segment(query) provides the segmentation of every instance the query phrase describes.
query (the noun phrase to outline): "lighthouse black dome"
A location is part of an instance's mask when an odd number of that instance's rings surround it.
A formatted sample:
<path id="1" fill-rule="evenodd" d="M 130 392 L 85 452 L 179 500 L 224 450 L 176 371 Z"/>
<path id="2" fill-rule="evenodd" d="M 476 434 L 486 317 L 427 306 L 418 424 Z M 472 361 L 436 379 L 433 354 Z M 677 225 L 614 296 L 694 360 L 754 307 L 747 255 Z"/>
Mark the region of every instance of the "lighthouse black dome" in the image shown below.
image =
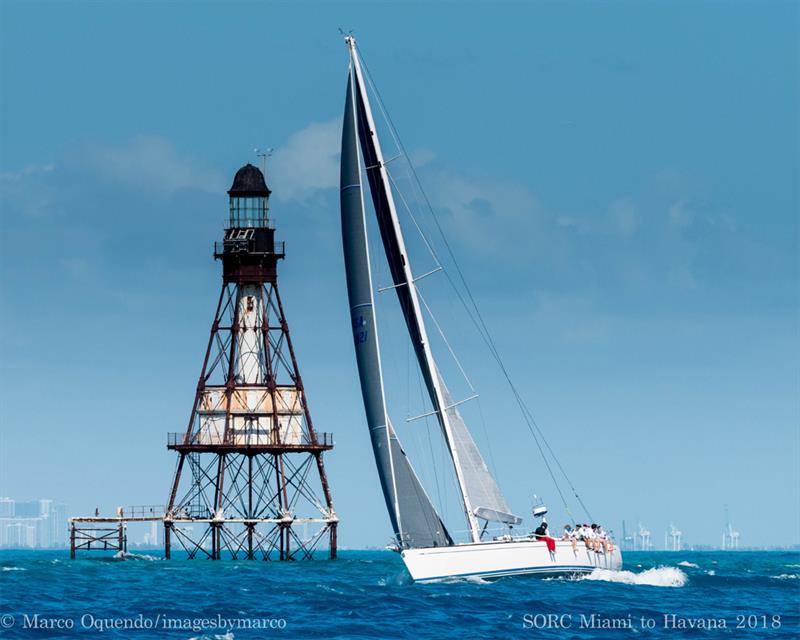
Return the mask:
<path id="1" fill-rule="evenodd" d="M 228 192 L 229 196 L 233 197 L 264 196 L 269 196 L 271 192 L 266 184 L 264 176 L 260 169 L 249 163 L 237 171 L 231 188 Z"/>

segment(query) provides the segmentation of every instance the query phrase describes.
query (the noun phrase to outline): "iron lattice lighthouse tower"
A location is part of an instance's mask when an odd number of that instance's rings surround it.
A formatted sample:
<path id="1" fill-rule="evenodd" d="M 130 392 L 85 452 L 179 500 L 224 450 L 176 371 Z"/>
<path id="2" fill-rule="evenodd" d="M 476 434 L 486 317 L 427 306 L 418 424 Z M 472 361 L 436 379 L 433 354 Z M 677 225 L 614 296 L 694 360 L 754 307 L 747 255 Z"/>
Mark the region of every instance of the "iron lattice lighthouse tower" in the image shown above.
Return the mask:
<path id="1" fill-rule="evenodd" d="M 223 556 L 283 560 L 307 558 L 328 539 L 330 558 L 336 557 L 337 522 L 323 461 L 323 452 L 333 449 L 332 434 L 315 432 L 277 284 L 277 262 L 284 257 L 284 244 L 275 242 L 275 231 L 268 216 L 270 191 L 260 170 L 249 163 L 237 172 L 230 190 L 230 215 L 223 242 L 215 244 L 214 257 L 222 261 L 223 273 L 221 291 L 186 432 L 169 435 L 168 447 L 179 455 L 165 517 L 165 553 L 169 559 L 173 543 L 182 547 L 192 559 L 198 555 L 219 559 Z"/>

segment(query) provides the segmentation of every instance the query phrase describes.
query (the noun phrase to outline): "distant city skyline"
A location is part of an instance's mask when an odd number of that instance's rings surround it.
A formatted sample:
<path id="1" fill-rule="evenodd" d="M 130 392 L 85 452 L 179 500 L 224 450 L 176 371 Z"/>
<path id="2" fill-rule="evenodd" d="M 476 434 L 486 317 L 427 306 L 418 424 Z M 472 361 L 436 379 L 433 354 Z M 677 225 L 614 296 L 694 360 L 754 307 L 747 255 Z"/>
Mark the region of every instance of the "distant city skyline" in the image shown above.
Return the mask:
<path id="1" fill-rule="evenodd" d="M 33 500 L 17 501 L 9 497 L 0 497 L 0 548 L 66 548 L 68 544 L 68 506 L 48 498 Z"/>

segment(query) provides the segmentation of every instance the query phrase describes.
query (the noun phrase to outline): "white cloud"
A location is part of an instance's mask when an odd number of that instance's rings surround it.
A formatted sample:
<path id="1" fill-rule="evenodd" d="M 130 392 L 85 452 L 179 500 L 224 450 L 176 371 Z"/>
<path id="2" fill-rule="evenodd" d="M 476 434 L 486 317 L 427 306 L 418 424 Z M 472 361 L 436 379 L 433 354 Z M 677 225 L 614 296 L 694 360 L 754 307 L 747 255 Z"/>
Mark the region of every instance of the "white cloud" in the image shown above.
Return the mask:
<path id="1" fill-rule="evenodd" d="M 668 218 L 670 226 L 676 229 L 681 229 L 688 226 L 692 223 L 692 213 L 689 211 L 686 200 L 680 200 L 670 205 L 668 212 Z"/>
<path id="2" fill-rule="evenodd" d="M 411 162 L 415 168 L 420 168 L 432 162 L 436 157 L 435 151 L 425 148 L 420 148 L 413 150 L 408 154 Z"/>
<path id="3" fill-rule="evenodd" d="M 140 135 L 119 146 L 102 143 L 88 143 L 69 153 L 65 159 L 65 164 L 89 170 L 114 181 L 142 188 L 170 192 L 185 188 L 190 188 L 217 193 L 226 189 L 227 180 L 219 171 L 204 166 L 193 157 L 179 153 L 171 142 L 163 137 L 151 135 Z"/>
<path id="4" fill-rule="evenodd" d="M 609 206 L 608 215 L 613 228 L 617 232 L 624 237 L 629 237 L 639 228 L 639 218 L 636 207 L 632 200 L 622 197 L 614 200 Z"/>
<path id="5" fill-rule="evenodd" d="M 32 165 L 17 171 L 0 172 L 0 180 L 3 185 L 9 185 L 20 182 L 27 179 L 52 172 L 56 167 L 53 163 L 39 165 Z"/>
<path id="6" fill-rule="evenodd" d="M 460 235 L 462 242 L 483 255 L 501 253 L 509 257 L 508 247 L 518 244 L 530 245 L 533 232 L 544 224 L 547 215 L 535 196 L 526 186 L 518 183 L 487 179 L 468 178 L 457 173 L 441 173 L 432 177 L 430 181 L 430 194 L 434 207 L 441 213 L 452 216 L 454 220 L 451 231 Z"/>
<path id="7" fill-rule="evenodd" d="M 20 213 L 30 218 L 43 218 L 53 205 L 53 200 L 48 191 L 42 187 L 47 177 L 55 170 L 55 165 L 51 164 L 33 165 L 24 168 L 18 171 L 0 172 L 0 204 L 3 210 L 13 207 L 16 213 Z"/>
<path id="8" fill-rule="evenodd" d="M 313 122 L 288 137 L 287 143 L 276 149 L 269 161 L 268 170 L 268 184 L 274 191 L 274 198 L 285 200 L 304 200 L 318 191 L 338 187 L 340 174 L 341 118 L 336 118 L 323 122 Z M 411 160 L 415 167 L 422 167 L 433 161 L 436 156 L 430 149 L 421 148 L 410 152 Z"/>
<path id="9" fill-rule="evenodd" d="M 301 130 L 291 135 L 284 146 L 277 148 L 270 160 L 268 168 L 268 182 L 278 199 L 304 199 L 316 191 L 337 187 L 339 180 L 339 162 L 341 135 L 341 119 L 337 118 L 326 122 L 313 122 Z"/>

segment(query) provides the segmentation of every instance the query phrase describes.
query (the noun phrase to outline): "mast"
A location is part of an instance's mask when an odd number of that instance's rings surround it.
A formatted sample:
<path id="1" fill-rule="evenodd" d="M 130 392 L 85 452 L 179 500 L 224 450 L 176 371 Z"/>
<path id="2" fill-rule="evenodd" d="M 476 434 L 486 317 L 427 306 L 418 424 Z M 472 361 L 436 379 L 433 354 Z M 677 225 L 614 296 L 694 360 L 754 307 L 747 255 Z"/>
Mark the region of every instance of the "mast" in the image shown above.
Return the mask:
<path id="1" fill-rule="evenodd" d="M 347 35 L 346 40 L 349 49 L 356 87 L 369 132 L 369 141 L 362 140 L 362 146 L 369 142 L 375 155 L 376 165 L 367 167 L 369 172 L 377 173 L 387 205 L 392 234 L 399 250 L 403 281 L 398 284 L 407 288 L 409 307 L 408 312 L 413 316 L 418 334 L 418 344 L 415 345 L 431 396 L 436 414 L 442 428 L 454 466 L 458 485 L 473 543 L 480 542 L 480 528 L 471 503 L 458 451 L 454 444 L 454 438 L 441 381 L 432 355 L 413 275 L 404 242 L 378 136 L 373 118 L 354 38 Z"/>

